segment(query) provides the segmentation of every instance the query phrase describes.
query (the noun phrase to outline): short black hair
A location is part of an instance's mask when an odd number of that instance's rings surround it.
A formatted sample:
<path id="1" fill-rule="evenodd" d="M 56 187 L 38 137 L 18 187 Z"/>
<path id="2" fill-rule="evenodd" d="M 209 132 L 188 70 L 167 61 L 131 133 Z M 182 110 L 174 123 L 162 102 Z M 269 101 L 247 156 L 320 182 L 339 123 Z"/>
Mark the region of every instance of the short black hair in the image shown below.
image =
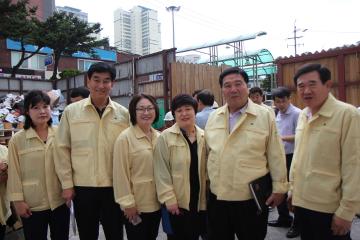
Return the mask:
<path id="1" fill-rule="evenodd" d="M 331 74 L 330 70 L 326 67 L 320 64 L 314 63 L 310 63 L 308 64 L 302 65 L 297 71 L 295 74 L 293 79 L 294 81 L 295 86 L 297 86 L 297 81 L 300 76 L 307 73 L 315 71 L 319 73 L 320 79 L 322 83 L 323 84 L 329 80 L 331 79 Z"/>
<path id="2" fill-rule="evenodd" d="M 281 98 L 282 99 L 286 97 L 289 98 L 291 94 L 291 92 L 288 88 L 284 87 L 279 87 L 275 89 L 272 92 L 272 97 L 274 101 L 276 97 L 277 98 Z"/>
<path id="3" fill-rule="evenodd" d="M 24 102 L 25 118 L 24 129 L 28 129 L 31 127 L 35 128 L 35 127 L 29 114 L 29 111 L 32 106 L 34 106 L 40 102 L 44 102 L 45 104 L 50 105 L 50 98 L 47 93 L 44 92 L 40 90 L 32 90 L 25 95 Z M 50 118 L 48 122 L 47 121 L 48 126 L 51 126 L 52 124 L 52 119 Z"/>
<path id="4" fill-rule="evenodd" d="M 205 89 L 201 91 L 196 95 L 196 98 L 197 100 L 202 102 L 204 105 L 208 106 L 212 106 L 214 102 L 214 97 L 213 93 L 209 90 L 207 89 Z"/>
<path id="5" fill-rule="evenodd" d="M 110 74 L 112 82 L 113 80 L 114 82 L 116 75 L 116 71 L 114 67 L 109 65 L 109 64 L 103 62 L 100 62 L 92 64 L 87 72 L 87 77 L 90 79 L 95 72 L 102 73 L 106 73 L 106 72 Z"/>
<path id="6" fill-rule="evenodd" d="M 196 90 L 192 93 L 192 97 L 194 97 L 204 89 L 198 89 Z"/>
<path id="7" fill-rule="evenodd" d="M 133 125 L 135 125 L 137 124 L 136 117 L 136 106 L 138 102 L 142 99 L 146 99 L 149 100 L 154 107 L 155 109 L 155 118 L 153 122 L 153 123 L 157 121 L 159 118 L 159 108 L 154 97 L 150 95 L 142 93 L 143 94 L 136 95 L 132 98 L 129 104 L 129 110 L 130 120 Z"/>
<path id="8" fill-rule="evenodd" d="M 79 87 L 72 89 L 70 96 L 71 98 L 75 98 L 81 96 L 83 98 L 87 98 L 89 96 L 90 92 L 87 88 L 83 87 Z"/>
<path id="9" fill-rule="evenodd" d="M 174 117 L 175 117 L 175 110 L 179 108 L 186 105 L 189 105 L 193 107 L 195 113 L 197 112 L 197 108 L 198 106 L 197 102 L 193 97 L 188 94 L 177 94 L 173 99 L 171 103 L 171 110 Z"/>
<path id="10" fill-rule="evenodd" d="M 226 69 L 220 74 L 219 79 L 219 83 L 221 88 L 223 85 L 223 81 L 224 77 L 230 74 L 237 74 L 241 75 L 244 79 L 244 80 L 247 84 L 249 82 L 249 78 L 247 73 L 242 69 L 241 69 L 238 67 L 231 67 Z"/>
<path id="11" fill-rule="evenodd" d="M 263 96 L 263 92 L 261 88 L 256 86 L 254 87 L 252 87 L 249 91 L 249 95 L 253 94 L 258 93 L 261 95 L 259 96 Z"/>

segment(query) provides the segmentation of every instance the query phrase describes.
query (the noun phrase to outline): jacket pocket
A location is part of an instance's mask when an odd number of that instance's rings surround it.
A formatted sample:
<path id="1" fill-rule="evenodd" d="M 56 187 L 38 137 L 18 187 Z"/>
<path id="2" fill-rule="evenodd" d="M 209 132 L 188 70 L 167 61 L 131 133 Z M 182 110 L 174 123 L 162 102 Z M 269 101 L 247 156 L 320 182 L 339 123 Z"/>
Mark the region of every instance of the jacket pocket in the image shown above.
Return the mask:
<path id="1" fill-rule="evenodd" d="M 28 204 L 30 208 L 34 208 L 40 206 L 42 202 L 42 200 L 41 198 L 43 194 L 40 193 L 39 184 L 39 182 L 37 181 L 33 181 L 29 182 L 24 182 L 23 185 L 24 201 Z"/>
<path id="2" fill-rule="evenodd" d="M 303 190 L 301 194 L 303 199 L 316 203 L 328 204 L 338 202 L 340 199 L 340 185 L 341 179 L 338 175 L 330 173 L 317 170 L 313 170 L 307 174 L 303 184 Z"/>
<path id="3" fill-rule="evenodd" d="M 137 181 L 133 183 L 133 188 L 136 205 L 138 207 L 147 207 L 156 206 L 158 203 L 155 187 L 155 182 L 151 179 L 147 180 Z"/>
<path id="4" fill-rule="evenodd" d="M 91 141 L 90 136 L 95 136 L 91 134 L 94 133 L 92 132 L 98 129 L 95 129 L 95 122 L 87 119 L 78 119 L 71 121 L 71 130 L 72 132 L 71 137 L 72 141 L 82 141 L 86 140 L 87 141 Z"/>
<path id="5" fill-rule="evenodd" d="M 76 176 L 84 176 L 85 173 L 87 176 L 91 176 L 92 174 L 92 172 L 90 172 L 92 165 L 89 160 L 89 156 L 91 155 L 92 150 L 87 148 L 80 148 L 78 149 L 72 149 L 71 156 L 72 162 L 72 166 L 74 173 L 73 175 L 76 179 Z M 81 172 L 80 174 L 78 173 Z"/>

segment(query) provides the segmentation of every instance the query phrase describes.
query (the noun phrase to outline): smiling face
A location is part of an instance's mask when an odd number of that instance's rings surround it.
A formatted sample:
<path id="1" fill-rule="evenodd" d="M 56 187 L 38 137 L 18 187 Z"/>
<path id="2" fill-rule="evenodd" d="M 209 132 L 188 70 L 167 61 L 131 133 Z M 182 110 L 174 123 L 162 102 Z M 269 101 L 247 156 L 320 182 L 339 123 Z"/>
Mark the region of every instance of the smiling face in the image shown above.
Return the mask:
<path id="1" fill-rule="evenodd" d="M 39 102 L 35 105 L 34 106 L 30 105 L 30 109 L 28 110 L 28 114 L 30 117 L 34 126 L 40 126 L 46 124 L 50 120 L 51 116 L 51 112 L 50 105 L 47 104 L 42 101 L 40 102 Z"/>
<path id="2" fill-rule="evenodd" d="M 223 95 L 225 100 L 228 105 L 230 112 L 235 112 L 241 108 L 247 103 L 248 99 L 248 95 L 249 93 L 247 85 L 243 77 L 239 74 L 233 73 L 235 74 L 230 74 L 225 76 L 223 80 L 222 89 Z"/>
<path id="3" fill-rule="evenodd" d="M 113 81 L 112 81 L 110 73 L 106 72 L 94 72 L 90 78 L 88 78 L 87 82 L 87 86 L 89 89 L 91 98 L 95 100 L 104 101 L 109 97 L 111 90 L 113 86 Z"/>
<path id="4" fill-rule="evenodd" d="M 180 107 L 178 107 L 175 111 L 175 119 L 180 128 L 185 129 L 187 129 L 193 127 L 195 124 L 195 118 L 196 114 L 194 109 L 193 106 L 189 105 L 184 105 Z"/>
<path id="5" fill-rule="evenodd" d="M 136 123 L 141 127 L 149 127 L 154 122 L 156 115 L 155 107 L 148 99 L 144 98 L 143 98 L 137 103 L 136 108 Z"/>
<path id="6" fill-rule="evenodd" d="M 321 81 L 319 73 L 317 71 L 313 71 L 299 76 L 297 80 L 297 90 L 302 100 L 307 107 L 309 107 L 310 111 L 314 114 L 318 111 L 326 100 L 331 88 L 332 82 L 330 79 L 323 84 Z"/>

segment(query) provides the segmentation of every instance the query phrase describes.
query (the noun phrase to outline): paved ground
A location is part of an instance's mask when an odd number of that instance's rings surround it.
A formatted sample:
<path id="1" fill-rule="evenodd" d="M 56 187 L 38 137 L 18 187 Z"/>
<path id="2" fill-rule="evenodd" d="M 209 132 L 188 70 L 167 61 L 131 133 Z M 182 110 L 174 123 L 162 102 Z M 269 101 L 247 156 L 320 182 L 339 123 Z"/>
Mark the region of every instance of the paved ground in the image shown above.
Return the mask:
<path id="1" fill-rule="evenodd" d="M 283 228 L 278 228 L 268 227 L 268 233 L 266 239 L 267 240 L 285 240 L 287 239 L 285 235 L 286 235 L 287 229 Z M 356 218 L 353 223 L 351 236 L 353 240 L 360 240 L 360 219 Z M 5 238 L 5 240 L 22 240 L 24 239 L 22 233 L 22 231 L 17 231 L 19 232 L 15 232 L 8 234 Z M 157 239 L 160 240 L 166 240 L 166 234 L 160 228 L 159 234 Z M 272 220 L 277 218 L 277 212 L 275 211 L 271 211 L 273 212 L 270 212 L 269 220 Z M 73 229 L 70 229 L 71 234 L 69 239 L 72 240 L 79 240 L 78 236 L 73 234 Z M 99 240 L 105 240 L 104 234 L 103 233 L 101 229 Z M 300 240 L 300 238 L 293 238 L 296 240 Z"/>

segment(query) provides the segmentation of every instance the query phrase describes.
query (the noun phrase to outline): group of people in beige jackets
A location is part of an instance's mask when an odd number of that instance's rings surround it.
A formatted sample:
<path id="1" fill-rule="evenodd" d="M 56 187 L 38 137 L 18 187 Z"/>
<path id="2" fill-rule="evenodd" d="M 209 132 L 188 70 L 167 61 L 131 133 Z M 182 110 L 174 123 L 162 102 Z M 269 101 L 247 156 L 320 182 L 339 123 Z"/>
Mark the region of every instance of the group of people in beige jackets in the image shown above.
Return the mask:
<path id="1" fill-rule="evenodd" d="M 360 115 L 354 107 L 336 100 L 330 93 L 332 80 L 329 70 L 318 64 L 305 65 L 297 71 L 294 80 L 299 95 L 307 107 L 301 113 L 296 133 L 295 151 L 288 185 L 284 150 L 275 123 L 274 115 L 266 108 L 252 102 L 248 97 L 248 76 L 245 71 L 236 67 L 224 70 L 218 79 L 226 104 L 216 110 L 210 115 L 204 131 L 195 125 L 197 102 L 188 94 L 179 94 L 171 100 L 171 109 L 176 121 L 174 125 L 160 133 L 151 126 L 160 116 L 155 97 L 145 94 L 134 96 L 130 102 L 128 110 L 109 98 L 116 75 L 115 69 L 104 63 L 98 63 L 91 66 L 87 74 L 87 86 L 91 92 L 89 97 L 66 107 L 57 129 L 51 125 L 49 96 L 40 91 L 30 91 L 25 98 L 26 122 L 23 130 L 15 134 L 9 143 L 9 154 L 6 158 L 6 150 L 0 157 L 8 166 L 7 195 L 2 194 L 0 200 L 0 222 L 2 226 L 8 214 L 8 201 L 12 201 L 18 215 L 22 218 L 26 240 L 46 240 L 49 225 L 51 239 L 60 240 L 69 238 L 69 207 L 73 202 L 80 240 L 98 240 L 100 222 L 107 239 L 123 239 L 123 224 L 129 239 L 156 239 L 161 217 L 161 205 L 169 213 L 172 232 L 167 239 L 186 240 L 204 239 L 217 240 L 233 240 L 236 234 L 238 239 L 257 240 L 264 239 L 267 232 L 268 209 L 259 212 L 249 189 L 250 182 L 270 172 L 273 192 L 266 201 L 267 205 L 274 207 L 281 204 L 287 192 L 290 206 L 294 206 L 301 225 L 300 233 L 302 239 L 350 239 L 351 221 L 360 206 L 360 192 L 357 188 L 360 178 Z M 0 193 L 5 188 L 0 184 Z"/>

